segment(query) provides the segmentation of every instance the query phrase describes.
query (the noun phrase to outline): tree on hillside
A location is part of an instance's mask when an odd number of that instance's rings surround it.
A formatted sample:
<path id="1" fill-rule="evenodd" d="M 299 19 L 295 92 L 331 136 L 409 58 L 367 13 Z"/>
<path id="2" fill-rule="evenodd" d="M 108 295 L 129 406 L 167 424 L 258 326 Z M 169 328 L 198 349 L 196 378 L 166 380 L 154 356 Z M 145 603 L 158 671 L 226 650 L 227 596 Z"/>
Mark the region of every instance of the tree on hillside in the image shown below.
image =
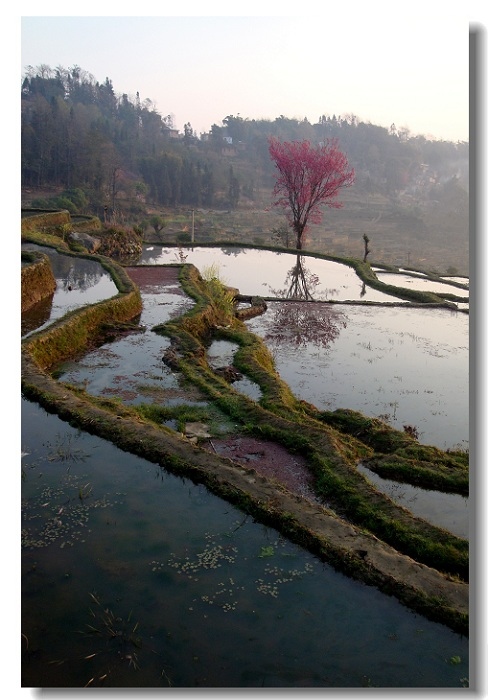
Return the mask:
<path id="1" fill-rule="evenodd" d="M 155 214 L 156 215 L 152 215 L 149 219 L 149 224 L 153 227 L 156 234 L 159 234 L 163 229 L 166 225 L 166 221 L 160 216 Z"/>
<path id="2" fill-rule="evenodd" d="M 351 186 L 354 180 L 354 169 L 350 169 L 346 156 L 339 150 L 337 139 L 328 140 L 323 144 L 314 146 L 308 141 L 281 142 L 271 136 L 269 140 L 269 153 L 278 171 L 273 193 L 278 197 L 275 204 L 283 207 L 286 211 L 289 222 L 296 236 L 296 249 L 302 248 L 308 223 L 320 223 L 322 216 L 321 205 L 337 208 L 343 206 L 336 199 L 341 188 Z"/>
<path id="3" fill-rule="evenodd" d="M 184 145 L 188 147 L 196 140 L 196 136 L 190 122 L 184 124 L 184 132 L 183 141 Z"/>
<path id="4" fill-rule="evenodd" d="M 283 245 L 287 248 L 289 247 L 291 234 L 290 228 L 288 224 L 284 223 L 277 227 L 274 227 L 271 232 L 272 234 L 272 241 L 278 243 L 279 245 Z"/>
<path id="5" fill-rule="evenodd" d="M 240 195 L 240 184 L 237 178 L 235 177 L 233 169 L 231 165 L 229 169 L 228 192 L 228 201 L 230 209 L 236 209 L 239 201 Z"/>

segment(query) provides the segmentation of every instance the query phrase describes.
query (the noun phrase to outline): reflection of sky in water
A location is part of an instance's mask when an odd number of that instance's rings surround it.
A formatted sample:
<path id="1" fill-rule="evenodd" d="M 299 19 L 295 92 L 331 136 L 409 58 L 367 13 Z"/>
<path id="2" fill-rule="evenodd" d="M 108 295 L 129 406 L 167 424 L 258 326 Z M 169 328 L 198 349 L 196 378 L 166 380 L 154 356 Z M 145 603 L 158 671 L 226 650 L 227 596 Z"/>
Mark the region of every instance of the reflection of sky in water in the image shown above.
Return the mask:
<path id="1" fill-rule="evenodd" d="M 297 256 L 292 253 L 278 253 L 270 251 L 238 248 L 208 248 L 197 247 L 183 249 L 187 263 L 194 264 L 203 275 L 206 267 L 217 266 L 217 274 L 223 282 L 239 289 L 242 295 L 270 296 L 283 296 L 278 290 L 284 290 L 287 284 L 287 275 L 296 264 Z M 302 260 L 307 272 L 319 277 L 319 284 L 313 294 L 318 299 L 381 301 L 397 301 L 399 299 L 367 287 L 361 297 L 363 283 L 352 268 L 336 262 L 303 256 Z M 139 264 L 165 264 L 179 262 L 177 249 L 152 246 L 144 249 Z"/>
<path id="2" fill-rule="evenodd" d="M 83 384 L 90 393 L 97 395 L 108 394 L 118 396 L 128 403 L 139 403 L 148 401 L 148 396 L 138 390 L 141 385 L 176 390 L 178 386 L 177 376 L 162 361 L 163 355 L 170 345 L 170 339 L 155 333 L 150 329 L 154 326 L 169 321 L 173 316 L 183 314 L 195 303 L 182 293 L 179 286 L 171 282 L 167 284 L 145 284 L 141 289 L 143 308 L 139 322 L 146 332 L 131 334 L 108 343 L 88 353 L 80 360 L 63 363 L 63 380 L 76 384 Z"/>
<path id="3" fill-rule="evenodd" d="M 460 679 L 468 674 L 469 643 L 444 626 L 427 620 L 371 586 L 348 579 L 314 557 L 192 481 L 174 475 L 99 438 L 77 430 L 32 403 L 22 401 L 22 444 L 28 454 L 23 460 L 22 499 L 23 527 L 34 540 L 42 538 L 47 519 L 60 518 L 63 530 L 51 545 L 25 551 L 21 631 L 29 638 L 29 650 L 42 647 L 42 653 L 26 656 L 24 686 L 83 687 L 91 677 L 110 671 L 109 686 L 150 688 L 166 685 L 168 677 L 174 687 L 361 687 L 367 677 L 375 687 L 461 687 Z M 134 670 L 122 656 L 122 640 L 77 631 L 100 625 L 100 613 L 107 608 L 118 617 L 121 631 L 128 618 L 143 643 L 126 651 L 137 653 L 138 669 Z M 80 507 L 78 490 L 88 483 L 94 490 Z M 65 462 L 51 459 L 68 452 L 81 458 Z M 463 662 L 455 666 L 445 660 L 459 654 Z M 103 605 L 99 611 L 90 594 L 94 593 Z M 46 660 L 66 660 L 65 664 L 50 664 Z M 87 520 L 79 525 L 77 512 Z"/>
<path id="4" fill-rule="evenodd" d="M 433 281 L 428 279 L 424 279 L 411 276 L 407 274 L 402 274 L 383 272 L 376 272 L 378 279 L 386 284 L 404 288 L 427 292 L 437 292 L 450 293 L 467 299 L 469 291 L 446 283 Z"/>
<path id="5" fill-rule="evenodd" d="M 468 444 L 468 316 L 444 310 L 377 307 L 342 307 L 340 312 L 334 307 L 326 306 L 330 314 L 342 315 L 347 324 L 325 350 L 312 341 L 299 351 L 282 338 L 274 347 L 278 371 L 297 396 L 311 402 L 321 409 L 352 408 L 373 416 L 387 416 L 391 424 L 400 429 L 406 423 L 419 428 L 421 441 L 444 448 Z M 264 283 L 283 287 L 287 274 L 296 261 L 296 254 L 278 254 L 267 251 L 231 249 L 228 255 L 218 248 L 196 248 L 193 253 L 188 249 L 188 259 L 202 271 L 213 264 L 218 266 L 219 275 L 228 283 L 249 294 L 267 294 Z M 43 246 L 23 246 L 49 253 L 57 283 L 51 315 L 51 322 L 73 308 L 112 296 L 118 292 L 110 277 L 97 262 L 62 255 Z M 148 327 L 166 321 L 176 306 L 182 312 L 189 301 L 173 293 L 170 285 L 162 296 L 160 288 L 144 295 L 144 310 L 140 321 Z M 339 263 L 304 258 L 310 272 L 326 278 L 331 288 L 342 290 L 338 298 L 346 298 L 350 289 L 360 290 L 361 284 L 354 271 Z M 176 249 L 157 248 L 145 250 L 142 262 L 176 262 Z M 277 306 L 271 301 L 267 315 L 248 321 L 249 328 L 260 335 L 269 332 Z M 134 365 L 141 365 L 140 336 L 126 340 Z M 256 269 L 263 273 L 264 282 L 257 279 Z"/>
<path id="6" fill-rule="evenodd" d="M 349 307 L 344 312 L 346 326 L 326 350 L 311 343 L 298 351 L 293 345 L 284 343 L 273 346 L 277 369 L 297 397 L 312 403 L 322 410 L 350 408 L 372 416 L 388 415 L 390 424 L 401 430 L 405 423 L 418 427 L 421 442 L 436 445 L 441 448 L 466 447 L 469 435 L 468 335 L 469 319 L 467 315 L 436 309 L 416 309 L 377 307 Z M 263 337 L 273 328 L 274 311 L 279 302 L 269 302 L 267 314 L 245 322 L 250 330 Z"/>
<path id="7" fill-rule="evenodd" d="M 210 366 L 214 369 L 225 366 L 233 366 L 234 356 L 240 346 L 235 343 L 223 340 L 214 340 L 207 350 L 207 359 Z M 249 397 L 257 402 L 261 397 L 261 391 L 258 385 L 244 375 L 233 383 L 233 388 Z"/>
<path id="8" fill-rule="evenodd" d="M 165 473 L 160 479 L 157 467 L 84 433 L 75 433 L 82 440 L 96 443 L 93 452 L 80 468 L 75 459 L 68 472 L 73 479 L 81 467 L 80 484 L 90 481 L 96 495 L 105 494 L 109 509 L 94 508 L 87 544 L 77 540 L 70 558 L 71 547 L 62 548 L 53 560 L 60 573 L 48 589 L 34 585 L 30 603 L 35 618 L 39 610 L 56 611 L 62 598 L 64 610 L 80 618 L 76 623 L 81 629 L 87 609 L 76 596 L 66 599 L 59 584 L 72 567 L 86 591 L 95 571 L 100 590 L 113 590 L 114 570 L 128 610 L 136 609 L 143 631 L 154 626 L 154 619 L 164 619 L 164 629 L 150 641 L 157 649 L 155 669 L 144 656 L 144 668 L 161 673 L 159 657 L 167 659 L 178 686 L 193 680 L 194 670 L 187 658 L 198 656 L 207 676 L 223 682 L 254 685 L 258 672 L 272 684 L 339 685 L 343 687 L 368 675 L 379 685 L 455 685 L 466 672 L 467 644 L 443 626 L 420 619 L 416 615 L 374 589 L 348 580 L 322 565 L 279 590 L 277 601 L 257 588 L 260 577 L 271 583 L 270 566 L 282 565 L 277 540 L 270 539 L 271 530 L 255 524 L 206 491 Z M 443 401 L 442 424 L 451 418 L 455 401 L 467 424 L 467 316 L 439 311 L 347 307 L 344 315 L 348 323 L 328 350 L 310 346 L 300 352 L 296 368 L 291 367 L 292 380 L 283 376 L 296 394 L 319 405 L 324 396 L 350 408 L 350 398 L 362 401 L 383 389 L 382 402 L 398 397 L 397 419 L 423 426 L 417 421 L 403 418 L 403 391 L 419 412 L 427 399 Z M 86 377 L 97 381 L 100 392 L 121 379 L 143 381 L 166 382 L 160 353 L 170 341 L 148 331 L 110 344 L 102 373 L 96 354 L 87 355 L 78 367 Z M 183 563 L 207 550 L 209 530 L 220 534 L 227 547 L 230 533 L 240 552 L 225 582 L 246 584 L 246 591 L 231 612 L 203 601 L 202 592 L 214 603 L 224 600 L 221 568 L 197 583 L 174 576 L 173 560 L 179 556 Z M 32 404 L 23 409 L 23 448 L 33 454 L 67 435 L 71 428 Z M 143 324 L 163 322 L 179 307 L 182 311 L 190 302 L 170 288 L 163 295 L 156 289 L 144 295 Z M 302 572 L 304 562 L 313 562 L 313 557 L 280 539 L 290 569 Z M 33 499 L 49 477 L 54 488 L 61 470 L 49 468 L 41 481 L 33 478 L 23 482 L 23 496 Z M 66 636 L 62 621 L 46 644 L 53 658 L 64 652 Z M 217 361 L 230 361 L 234 348 L 215 343 L 209 353 Z M 161 572 L 154 572 L 154 558 L 164 569 L 165 602 L 159 616 L 154 614 L 154 602 L 161 599 Z M 287 346 L 276 348 L 277 365 L 296 360 L 297 351 Z M 286 662 L 268 678 L 269 669 L 276 663 L 276 634 Z M 463 669 L 445 664 L 454 649 L 463 656 Z M 84 647 L 80 634 L 73 652 L 82 658 L 93 649 Z M 259 552 L 271 542 L 275 548 L 272 560 L 260 557 Z M 313 640 L 334 639 L 324 658 L 323 645 Z M 270 320 L 270 311 L 248 325 Z M 172 645 L 159 644 L 171 630 Z M 93 303 L 82 295 L 80 273 L 80 303 Z M 307 640 L 297 651 L 296 638 Z M 257 620 L 260 633 L 252 637 Z M 429 424 L 434 419 L 424 407 Z M 133 570 L 139 571 L 135 588 Z"/>
<path id="9" fill-rule="evenodd" d="M 56 251 L 47 247 L 29 244 L 21 246 L 23 250 L 38 250 L 48 255 L 57 285 L 53 299 L 49 322 L 56 320 L 69 311 L 80 307 L 98 302 L 116 295 L 118 290 L 109 273 L 96 261 L 60 254 Z"/>
<path id="10" fill-rule="evenodd" d="M 469 278 L 465 277 L 455 276 L 442 276 L 443 280 L 455 282 L 467 285 L 469 288 Z"/>
<path id="11" fill-rule="evenodd" d="M 406 508 L 415 515 L 427 520 L 432 524 L 445 529 L 454 534 L 465 539 L 469 539 L 469 499 L 463 496 L 424 489 L 407 484 L 382 478 L 363 465 L 358 465 L 358 470 L 379 490 L 386 494 L 396 503 Z"/>
<path id="12" fill-rule="evenodd" d="M 57 287 L 53 301 L 53 313 L 57 316 L 66 313 L 66 311 L 101 301 L 117 294 L 119 292 L 109 274 L 104 271 L 100 274 L 100 270 L 98 270 L 98 275 L 85 275 L 79 287 L 71 286 L 71 290 L 67 288 L 64 280 L 57 280 Z"/>

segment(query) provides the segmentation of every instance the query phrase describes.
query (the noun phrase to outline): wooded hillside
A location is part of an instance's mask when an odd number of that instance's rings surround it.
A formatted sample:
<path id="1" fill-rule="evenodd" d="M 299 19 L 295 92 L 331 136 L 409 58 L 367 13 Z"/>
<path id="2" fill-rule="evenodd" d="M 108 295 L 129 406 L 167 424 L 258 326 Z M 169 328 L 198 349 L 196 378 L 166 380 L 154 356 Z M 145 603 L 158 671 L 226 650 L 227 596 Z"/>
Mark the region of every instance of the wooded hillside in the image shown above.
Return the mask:
<path id="1" fill-rule="evenodd" d="M 174 129 L 170 116 L 161 116 L 150 100 L 116 92 L 109 77 L 100 82 L 77 66 L 70 68 L 40 66 L 26 70 L 21 86 L 22 150 L 21 158 L 22 200 L 25 205 L 66 208 L 73 214 L 92 214 L 151 232 L 150 217 L 158 214 L 165 221 L 161 236 L 189 231 L 188 209 L 194 210 L 194 230 L 201 240 L 238 240 L 257 243 L 271 243 L 285 220 L 276 209 L 271 211 L 274 168 L 268 153 L 268 138 L 272 135 L 283 141 L 308 140 L 315 144 L 335 137 L 356 173 L 356 182 L 343 196 L 344 209 L 327 212 L 320 227 L 312 227 L 306 247 L 323 252 L 361 256 L 363 233 L 371 239 L 371 260 L 467 274 L 469 229 L 468 144 L 430 140 L 391 125 L 389 129 L 360 121 L 353 115 L 324 114 L 315 124 L 279 116 L 272 121 L 227 115 L 206 134 L 197 135 L 188 122 L 181 133 Z"/>

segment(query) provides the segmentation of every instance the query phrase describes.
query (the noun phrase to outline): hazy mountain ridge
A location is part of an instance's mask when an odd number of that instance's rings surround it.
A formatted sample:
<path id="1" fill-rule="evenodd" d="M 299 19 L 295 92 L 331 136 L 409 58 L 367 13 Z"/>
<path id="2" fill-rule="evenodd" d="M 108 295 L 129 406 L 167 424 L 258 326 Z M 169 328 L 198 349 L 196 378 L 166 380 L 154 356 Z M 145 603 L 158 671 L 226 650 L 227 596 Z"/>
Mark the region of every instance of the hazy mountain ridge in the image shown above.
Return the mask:
<path id="1" fill-rule="evenodd" d="M 361 255 L 363 233 L 371 239 L 371 259 L 402 265 L 419 265 L 445 272 L 450 268 L 468 274 L 469 207 L 468 144 L 429 140 L 393 126 L 389 129 L 360 121 L 353 115 L 324 115 L 314 124 L 280 116 L 273 121 L 227 116 L 207 134 L 197 135 L 188 122 L 180 134 L 173 126 L 171 116 L 161 116 L 150 101 L 117 94 L 108 78 L 102 84 L 77 66 L 67 69 L 42 66 L 27 69 L 21 88 L 23 202 L 32 203 L 38 190 L 69 192 L 64 205 L 75 213 L 94 213 L 103 218 L 108 210 L 126 223 L 138 224 L 154 211 L 163 214 L 169 225 L 173 211 L 191 209 L 215 210 L 219 223 L 212 229 L 218 237 L 227 220 L 235 220 L 238 212 L 253 212 L 255 223 L 224 231 L 228 238 L 237 235 L 247 240 L 271 241 L 271 229 L 285 219 L 276 210 L 271 218 L 274 167 L 268 153 L 269 135 L 286 141 L 307 139 L 314 143 L 336 138 L 356 172 L 356 183 L 341 196 L 345 208 L 327 211 L 321 226 L 310 228 L 308 247 L 331 253 Z M 84 203 L 73 204 L 69 191 L 82 190 Z"/>

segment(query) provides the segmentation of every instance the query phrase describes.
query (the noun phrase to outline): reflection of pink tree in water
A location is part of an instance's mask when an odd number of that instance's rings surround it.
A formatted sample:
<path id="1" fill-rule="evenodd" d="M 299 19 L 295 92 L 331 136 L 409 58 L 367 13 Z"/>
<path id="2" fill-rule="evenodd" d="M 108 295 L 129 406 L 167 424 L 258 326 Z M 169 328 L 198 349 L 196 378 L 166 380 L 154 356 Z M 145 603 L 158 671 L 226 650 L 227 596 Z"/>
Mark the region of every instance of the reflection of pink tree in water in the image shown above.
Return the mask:
<path id="1" fill-rule="evenodd" d="M 287 284 L 288 288 L 285 295 L 287 299 L 296 299 L 313 300 L 312 293 L 319 284 L 319 279 L 317 275 L 310 273 L 303 264 L 302 256 L 298 254 L 296 264 L 290 271 L 287 276 L 285 284 Z"/>
<path id="2" fill-rule="evenodd" d="M 297 253 L 296 263 L 294 267 L 289 271 L 285 280 L 285 288 L 280 290 L 272 289 L 274 296 L 278 298 L 300 300 L 313 301 L 314 297 L 313 295 L 319 284 L 320 280 L 318 276 L 307 269 L 303 262 L 303 256 Z M 329 289 L 326 293 L 337 293 L 337 290 Z"/>
<path id="3" fill-rule="evenodd" d="M 347 327 L 347 318 L 344 313 L 325 304 L 319 302 L 312 304 L 305 302 L 282 301 L 276 304 L 276 309 L 272 313 L 265 339 L 269 344 L 277 346 L 284 343 L 297 349 L 305 347 L 310 344 L 324 348 L 328 347 L 339 336 L 341 329 Z"/>

